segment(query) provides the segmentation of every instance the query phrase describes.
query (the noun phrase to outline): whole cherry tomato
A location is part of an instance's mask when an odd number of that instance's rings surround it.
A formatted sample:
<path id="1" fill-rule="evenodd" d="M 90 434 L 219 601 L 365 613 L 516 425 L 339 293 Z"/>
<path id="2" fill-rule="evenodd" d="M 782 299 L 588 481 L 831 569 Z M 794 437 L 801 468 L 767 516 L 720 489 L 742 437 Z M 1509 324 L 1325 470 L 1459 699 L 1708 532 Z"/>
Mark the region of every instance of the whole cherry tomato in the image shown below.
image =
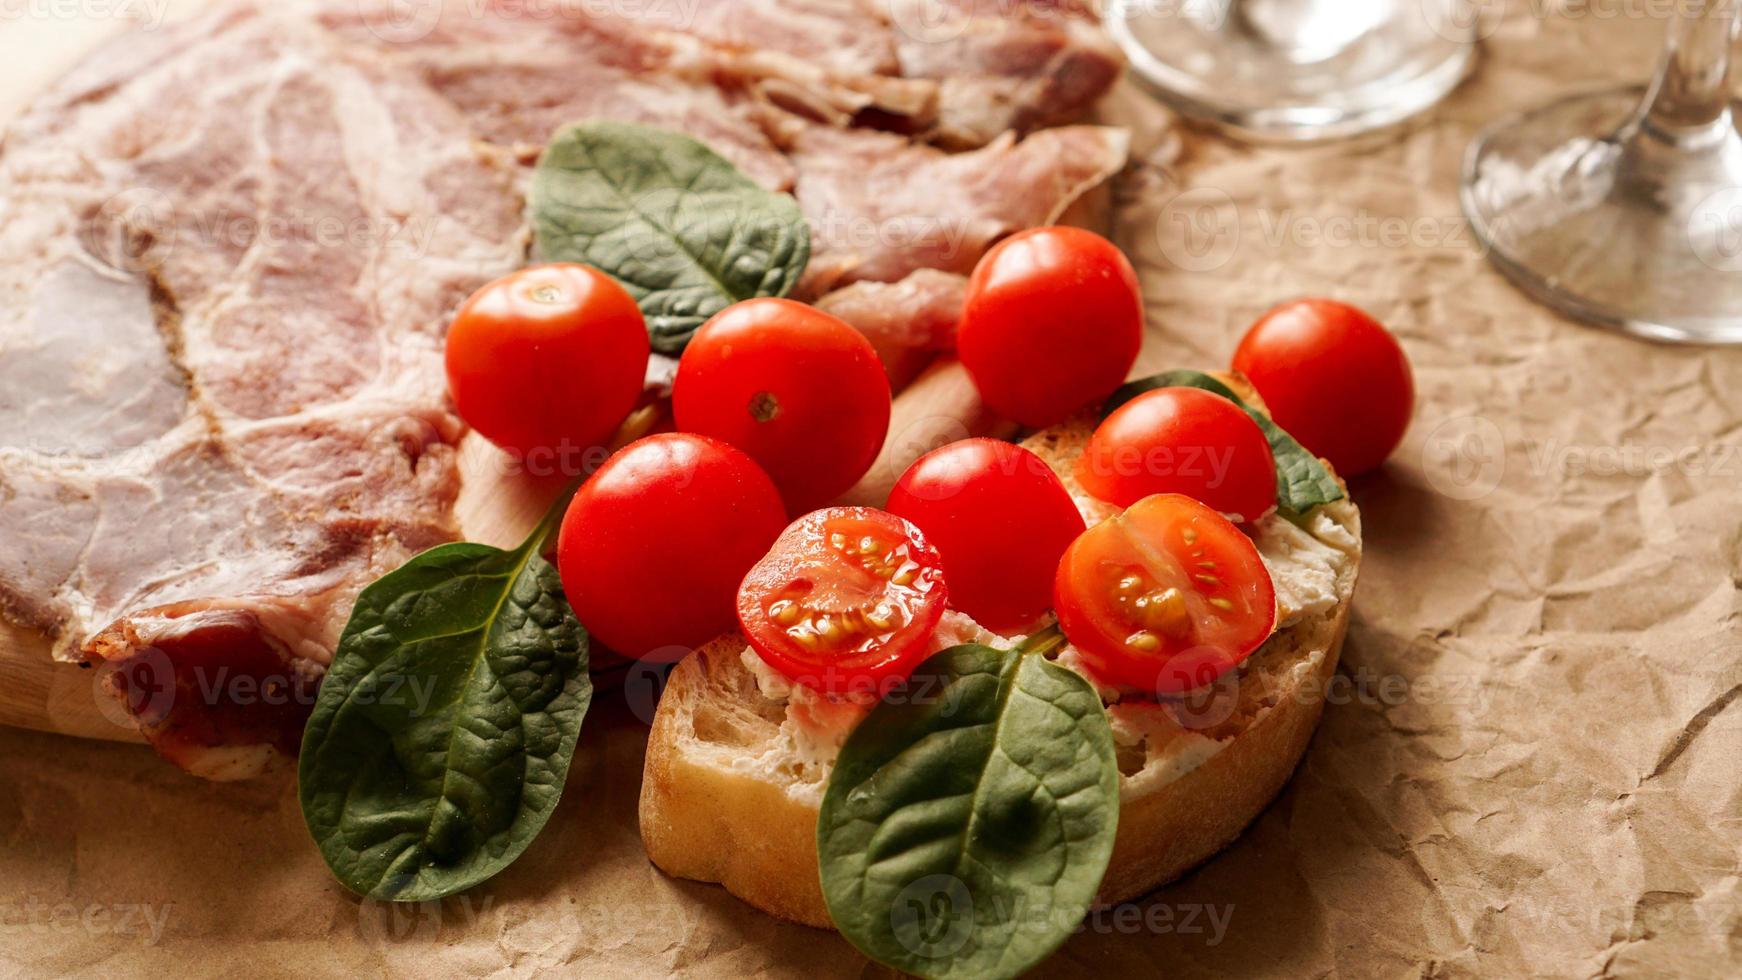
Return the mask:
<path id="1" fill-rule="evenodd" d="M 903 679 L 928 653 L 930 639 L 949 601 L 940 556 L 917 527 L 887 512 L 865 507 L 838 507 L 812 512 L 791 525 L 744 579 L 738 594 L 738 618 L 747 639 L 764 661 L 793 681 L 824 692 L 880 694 L 884 684 Z"/>
<path id="2" fill-rule="evenodd" d="M 786 524 L 784 508 L 773 482 L 746 454 L 721 442 L 693 434 L 667 433 L 640 439 L 614 454 L 580 489 L 566 512 L 559 536 L 558 563 L 564 590 L 580 621 L 600 643 L 627 657 L 661 653 L 660 659 L 672 659 L 732 628 L 736 590 L 745 573 L 762 557 Z"/>
<path id="3" fill-rule="evenodd" d="M 1060 480 L 1041 458 L 1021 447 L 995 439 L 979 438 L 953 442 L 920 458 L 899 478 L 887 505 L 889 511 L 917 525 L 940 552 L 953 606 L 993 631 L 1028 627 L 1050 608 L 1055 571 L 1065 550 L 1086 528 L 1082 515 Z"/>
<path id="4" fill-rule="evenodd" d="M 1013 234 L 986 253 L 971 276 L 956 339 L 960 358 L 970 373 L 985 403 L 994 411 L 1026 426 L 1039 428 L 1059 423 L 1087 405 L 1097 405 L 1123 383 L 1137 356 L 1142 341 L 1143 315 L 1136 273 L 1118 247 L 1095 233 L 1068 227 L 1043 227 Z"/>
<path id="5" fill-rule="evenodd" d="M 1355 307 L 1327 299 L 1305 299 L 1283 304 L 1269 311 L 1250 328 L 1236 350 L 1232 366 L 1247 377 L 1266 402 L 1273 420 L 1315 454 L 1325 458 L 1343 475 L 1350 476 L 1380 466 L 1401 441 L 1414 409 L 1414 381 L 1408 358 L 1393 335 L 1370 316 Z"/>
<path id="6" fill-rule="evenodd" d="M 537 450 L 586 449 L 607 443 L 643 391 L 650 346 L 644 319 L 633 298 L 608 275 L 581 264 L 551 264 L 526 268 L 493 281 L 476 291 L 457 311 L 446 340 L 445 359 L 450 391 L 461 416 L 488 440 L 523 457 Z"/>
<path id="7" fill-rule="evenodd" d="M 1106 682 L 1157 694 L 1178 693 L 1206 685 L 1237 665 L 1272 634 L 1278 615 L 1271 578 L 1251 540 L 1214 510 L 1184 495 L 1161 494 L 1146 498 L 1086 532 L 1068 550 L 1057 571 L 1055 602 L 1063 634 L 1078 648 L 1091 671 Z"/>
<path id="8" fill-rule="evenodd" d="M 1100 424 L 1074 470 L 1080 485 L 1095 497 L 1125 507 L 1154 493 L 1181 493 L 1208 504 L 1218 511 L 1254 521 L 1272 508 L 1277 500 L 1275 467 L 1268 441 L 1256 422 L 1241 407 L 1221 396 L 1192 386 L 1150 390 L 1119 407 Z"/>
<path id="9" fill-rule="evenodd" d="M 891 410 L 891 394 L 886 374 L 869 340 L 844 322 L 813 307 L 784 299 L 762 298 L 734 304 L 713 317 L 694 335 L 682 356 L 672 392 L 677 427 L 718 438 L 742 449 L 761 464 L 780 488 L 791 512 L 799 513 L 830 501 L 854 485 L 870 468 L 885 441 Z"/>

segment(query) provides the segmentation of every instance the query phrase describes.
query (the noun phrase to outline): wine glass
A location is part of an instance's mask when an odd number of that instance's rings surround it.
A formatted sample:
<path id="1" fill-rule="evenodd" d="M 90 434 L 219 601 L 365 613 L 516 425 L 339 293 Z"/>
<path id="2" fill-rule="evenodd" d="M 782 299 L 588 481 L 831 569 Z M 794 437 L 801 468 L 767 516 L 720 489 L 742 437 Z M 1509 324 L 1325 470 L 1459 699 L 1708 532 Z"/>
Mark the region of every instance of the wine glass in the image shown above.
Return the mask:
<path id="1" fill-rule="evenodd" d="M 1434 105 L 1462 80 L 1473 60 L 1478 17 L 1470 0 L 1110 0 L 1106 28 L 1127 55 L 1135 75 L 1156 94 L 1187 115 L 1215 122 L 1244 136 L 1263 141 L 1298 141 L 1340 138 L 1396 123 Z"/>
<path id="2" fill-rule="evenodd" d="M 1742 343 L 1742 136 L 1738 135 L 1728 83 L 1729 55 L 1742 7 L 1733 0 L 1682 0 L 1670 24 L 1665 52 L 1651 84 L 1576 95 L 1499 121 L 1478 137 L 1465 158 L 1461 199 L 1466 214 L 1493 263 L 1526 292 L 1554 309 L 1595 324 L 1669 342 Z"/>

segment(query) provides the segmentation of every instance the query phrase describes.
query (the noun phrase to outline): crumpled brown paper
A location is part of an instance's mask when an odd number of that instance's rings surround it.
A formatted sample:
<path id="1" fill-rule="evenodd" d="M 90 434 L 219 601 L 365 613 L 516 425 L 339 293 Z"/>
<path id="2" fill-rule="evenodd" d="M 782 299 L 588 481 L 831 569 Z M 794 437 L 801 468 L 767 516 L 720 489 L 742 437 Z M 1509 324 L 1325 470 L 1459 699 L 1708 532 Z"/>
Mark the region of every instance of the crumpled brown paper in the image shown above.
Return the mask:
<path id="1" fill-rule="evenodd" d="M 1363 305 L 1401 334 L 1415 363 L 1421 406 L 1405 444 L 1385 471 L 1353 481 L 1368 535 L 1353 623 L 1324 722 L 1292 783 L 1238 843 L 1191 875 L 1135 904 L 1096 913 L 1040 973 L 1059 976 L 1738 976 L 1742 963 L 1742 352 L 1656 347 L 1570 324 L 1529 303 L 1486 265 L 1466 231 L 1454 197 L 1461 152 L 1483 122 L 1584 84 L 1643 80 L 1663 34 L 1657 4 L 1591 4 L 1534 17 L 1524 4 L 1499 26 L 1476 77 L 1423 123 L 1404 133 L 1310 149 L 1253 149 L 1196 131 L 1140 141 L 1157 166 L 1141 167 L 1121 186 L 1118 234 L 1143 272 L 1152 330 L 1142 367 L 1223 364 L 1242 329 L 1275 300 L 1329 293 Z M 777 922 L 714 887 L 669 880 L 648 865 L 636 834 L 636 797 L 653 680 L 636 668 L 603 678 L 561 808 L 519 864 L 471 893 L 439 903 L 398 907 L 352 898 L 327 875 L 302 825 L 290 780 L 218 786 L 186 778 L 141 748 L 0 729 L 0 974 L 109 976 L 121 973 L 522 976 L 553 968 L 589 976 L 882 975 L 836 935 Z M 1109 112 L 1155 118 L 1128 90 Z"/>

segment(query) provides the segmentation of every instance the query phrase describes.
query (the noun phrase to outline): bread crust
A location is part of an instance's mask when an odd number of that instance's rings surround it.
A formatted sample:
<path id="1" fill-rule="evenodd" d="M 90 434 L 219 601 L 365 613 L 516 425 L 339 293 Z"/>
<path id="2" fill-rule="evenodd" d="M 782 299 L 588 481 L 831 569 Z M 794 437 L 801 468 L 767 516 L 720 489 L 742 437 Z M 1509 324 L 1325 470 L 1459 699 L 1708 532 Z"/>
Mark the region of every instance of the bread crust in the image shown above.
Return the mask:
<path id="1" fill-rule="evenodd" d="M 817 803 L 765 772 L 732 764 L 743 761 L 778 722 L 761 713 L 767 705 L 742 657 L 746 642 L 735 632 L 715 640 L 678 664 L 671 673 L 651 729 L 640 801 L 641 833 L 653 864 L 675 877 L 722 884 L 730 893 L 773 915 L 814 927 L 832 928 L 819 881 L 816 838 Z M 1136 898 L 1184 874 L 1231 843 L 1280 791 L 1303 755 L 1318 722 L 1346 632 L 1353 590 L 1353 571 L 1347 590 L 1333 610 L 1281 630 L 1259 655 L 1287 682 L 1268 690 L 1258 713 L 1197 767 L 1158 786 L 1123 791 L 1114 851 L 1097 897 L 1107 905 Z M 1089 431 L 1080 420 L 1033 436 L 1024 443 L 1050 461 L 1079 450 Z"/>

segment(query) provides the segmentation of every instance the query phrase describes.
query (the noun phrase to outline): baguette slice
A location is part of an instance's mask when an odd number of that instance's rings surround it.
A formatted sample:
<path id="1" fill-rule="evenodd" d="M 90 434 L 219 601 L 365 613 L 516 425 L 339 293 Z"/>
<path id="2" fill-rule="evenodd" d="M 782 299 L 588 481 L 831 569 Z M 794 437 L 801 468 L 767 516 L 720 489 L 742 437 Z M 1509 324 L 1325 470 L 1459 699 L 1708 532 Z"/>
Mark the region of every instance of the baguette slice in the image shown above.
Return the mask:
<path id="1" fill-rule="evenodd" d="M 768 913 L 813 927 L 833 927 L 820 888 L 815 837 L 817 816 L 834 749 L 795 737 L 785 701 L 766 695 L 744 659 L 745 640 L 733 632 L 693 653 L 674 668 L 651 726 L 640 803 L 641 832 L 653 864 L 675 877 L 722 884 L 733 894 Z M 1281 789 L 1302 755 L 1321 714 L 1324 696 L 1343 642 L 1359 559 L 1359 514 L 1346 499 L 1315 510 L 1306 524 L 1342 547 L 1334 576 L 1335 605 L 1323 601 L 1274 636 L 1218 686 L 1218 699 L 1197 703 L 1184 728 L 1168 725 L 1132 745 L 1129 725 L 1120 747 L 1121 805 L 1115 848 L 1098 897 L 1109 904 L 1136 898 L 1176 878 L 1231 843 Z M 1094 429 L 1094 419 L 1086 417 L 1030 436 L 1023 444 L 1047 461 L 1081 500 L 1070 469 Z M 1224 377 L 1251 405 L 1259 402 L 1241 379 Z"/>

